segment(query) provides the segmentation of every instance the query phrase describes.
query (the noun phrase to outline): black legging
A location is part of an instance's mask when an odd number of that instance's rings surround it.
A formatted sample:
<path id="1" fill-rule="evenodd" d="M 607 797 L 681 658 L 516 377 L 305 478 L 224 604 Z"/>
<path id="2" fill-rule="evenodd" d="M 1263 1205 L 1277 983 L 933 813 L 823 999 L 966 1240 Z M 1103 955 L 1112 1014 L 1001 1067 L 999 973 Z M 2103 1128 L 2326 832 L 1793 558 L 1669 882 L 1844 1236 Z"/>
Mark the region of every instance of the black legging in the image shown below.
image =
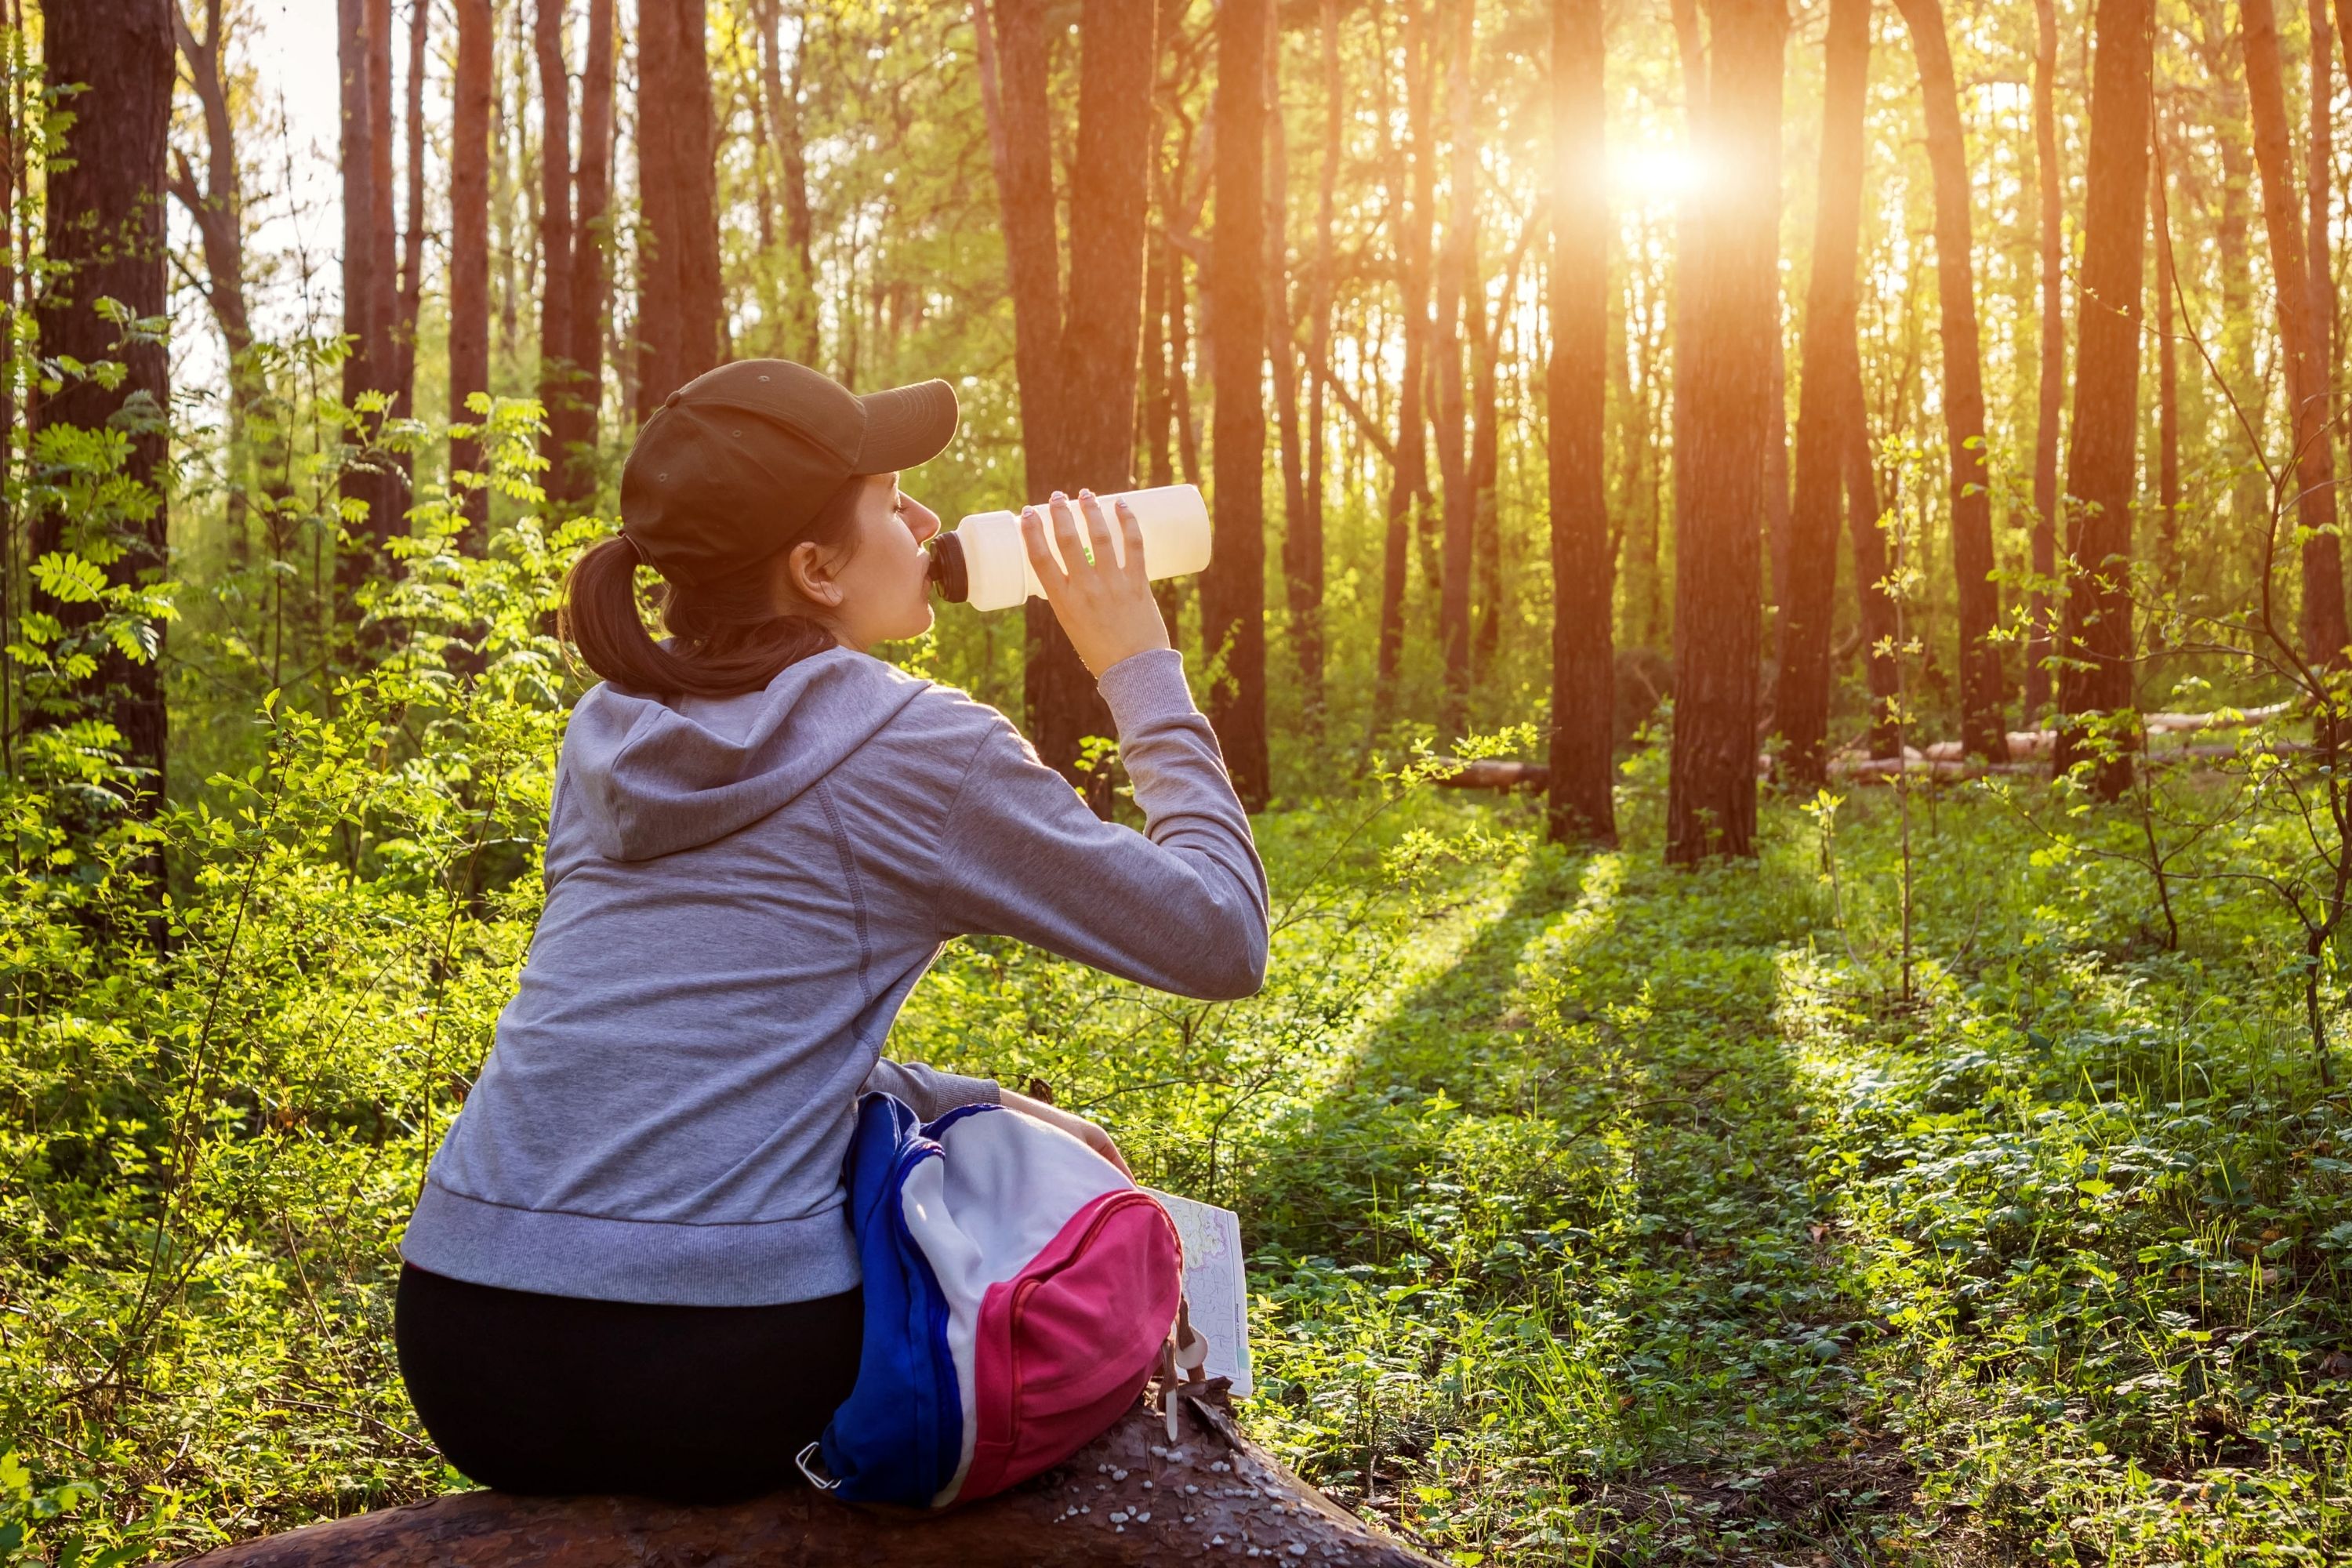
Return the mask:
<path id="1" fill-rule="evenodd" d="M 721 1501 L 756 1495 L 800 1480 L 793 1456 L 818 1436 L 854 1383 L 863 1335 L 860 1291 L 785 1305 L 732 1308 L 623 1303 L 523 1292 L 468 1283 L 404 1266 L 396 1292 L 394 1336 L 402 1375 L 415 1410 L 448 1462 L 478 1483 L 521 1493 L 625 1492 L 686 1501 Z"/>

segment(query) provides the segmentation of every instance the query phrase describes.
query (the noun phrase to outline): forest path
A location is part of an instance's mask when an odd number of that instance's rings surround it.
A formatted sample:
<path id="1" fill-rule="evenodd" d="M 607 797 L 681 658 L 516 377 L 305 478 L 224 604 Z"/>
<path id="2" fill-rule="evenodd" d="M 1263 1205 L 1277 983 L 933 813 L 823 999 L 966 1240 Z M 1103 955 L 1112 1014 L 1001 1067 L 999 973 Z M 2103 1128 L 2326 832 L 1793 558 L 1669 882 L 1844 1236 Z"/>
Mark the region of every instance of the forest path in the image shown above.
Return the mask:
<path id="1" fill-rule="evenodd" d="M 1894 1441 L 1871 1426 L 1856 1344 L 1873 1333 L 1832 1237 L 1832 1216 L 1812 1160 L 1820 1107 L 1774 1014 L 1784 974 L 1820 912 L 1752 869 L 1678 875 L 1612 854 L 1586 859 L 1538 858 L 1458 916 L 1474 923 L 1466 942 L 1370 1031 L 1357 1059 L 1294 1129 L 1263 1214 L 1257 1283 L 1277 1300 L 1278 1338 L 1260 1347 L 1259 1369 L 1294 1430 L 1265 1434 L 1337 1494 L 1419 1532 L 1460 1561 L 1859 1564 L 1899 1561 L 1914 1520 L 1912 1479 Z"/>

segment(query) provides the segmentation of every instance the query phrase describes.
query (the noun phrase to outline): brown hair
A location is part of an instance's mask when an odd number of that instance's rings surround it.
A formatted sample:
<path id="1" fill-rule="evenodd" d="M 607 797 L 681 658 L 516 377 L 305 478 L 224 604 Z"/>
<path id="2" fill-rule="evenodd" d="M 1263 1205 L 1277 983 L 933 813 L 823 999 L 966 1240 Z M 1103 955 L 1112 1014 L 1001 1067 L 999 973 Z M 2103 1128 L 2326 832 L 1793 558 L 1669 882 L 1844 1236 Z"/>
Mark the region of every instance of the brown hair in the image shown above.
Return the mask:
<path id="1" fill-rule="evenodd" d="M 766 562 L 719 583 L 698 587 L 664 581 L 656 595 L 664 628 L 673 639 L 667 647 L 652 638 L 637 605 L 635 575 L 641 556 L 631 540 L 615 534 L 589 546 L 568 573 L 556 631 L 594 674 L 618 686 L 655 695 L 730 696 L 759 689 L 798 660 L 836 646 L 834 635 L 809 616 L 775 613 Z M 812 521 L 782 548 L 808 541 L 831 549 L 855 544 L 857 507 L 869 476 L 849 478 L 829 497 Z"/>

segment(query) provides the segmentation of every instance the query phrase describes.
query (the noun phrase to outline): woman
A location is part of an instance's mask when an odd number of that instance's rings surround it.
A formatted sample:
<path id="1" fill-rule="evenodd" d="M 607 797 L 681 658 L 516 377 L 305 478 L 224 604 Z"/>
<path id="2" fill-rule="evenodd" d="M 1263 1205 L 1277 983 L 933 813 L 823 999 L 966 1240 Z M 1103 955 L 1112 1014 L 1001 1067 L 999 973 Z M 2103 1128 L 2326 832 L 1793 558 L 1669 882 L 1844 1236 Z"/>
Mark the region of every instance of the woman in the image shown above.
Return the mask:
<path id="1" fill-rule="evenodd" d="M 744 1496 L 782 1485 L 855 1381 L 862 1331 L 857 1268 L 840 1177 L 860 1090 L 888 1090 L 930 1119 L 971 1101 L 1000 1101 L 1118 1154 L 1100 1129 L 990 1082 L 880 1058 L 892 1017 L 947 939 L 965 931 L 1012 935 L 1132 980 L 1203 999 L 1248 995 L 1264 978 L 1267 892 L 1248 826 L 1146 582 L 1135 520 L 1122 516 L 1125 566 L 1114 564 L 1109 519 L 1089 495 L 1023 513 L 1024 541 L 1054 609 L 1111 710 L 1147 833 L 1099 822 L 994 709 L 894 668 L 866 650 L 930 626 L 926 552 L 940 520 L 898 488 L 897 473 L 938 455 L 955 433 L 956 399 L 943 381 L 859 396 L 799 364 L 754 360 L 720 367 L 674 394 L 641 429 L 622 477 L 623 532 L 588 550 L 568 578 L 562 630 L 603 680 L 577 703 L 560 759 L 545 855 L 546 906 L 490 1056 L 434 1160 L 404 1242 L 394 1337 L 412 1402 L 450 1463 L 482 1483 L 520 1491 L 635 1491 L 693 1500 Z M 634 597 L 640 560 L 662 575 L 666 644 L 649 637 Z"/>

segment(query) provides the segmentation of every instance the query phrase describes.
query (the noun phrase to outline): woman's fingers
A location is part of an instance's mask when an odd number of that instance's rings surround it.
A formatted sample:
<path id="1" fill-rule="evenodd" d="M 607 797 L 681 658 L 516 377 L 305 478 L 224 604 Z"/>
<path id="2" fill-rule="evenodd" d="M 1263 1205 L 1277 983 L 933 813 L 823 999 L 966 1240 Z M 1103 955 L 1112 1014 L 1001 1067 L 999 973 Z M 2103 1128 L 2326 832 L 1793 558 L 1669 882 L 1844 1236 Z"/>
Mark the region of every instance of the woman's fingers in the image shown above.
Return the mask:
<path id="1" fill-rule="evenodd" d="M 1125 572 L 1134 580 L 1142 581 L 1147 578 L 1139 521 L 1129 502 L 1122 499 L 1116 504 L 1124 546 L 1123 562 Z"/>
<path id="2" fill-rule="evenodd" d="M 1062 556 L 1067 575 L 1076 575 L 1086 563 L 1076 512 L 1066 493 L 1056 490 L 1051 499 L 1050 507 L 1055 540 Z"/>
<path id="3" fill-rule="evenodd" d="M 1084 515 L 1094 563 L 1098 570 L 1110 571 L 1118 558 L 1114 554 L 1110 526 L 1099 500 L 1090 489 L 1081 489 L 1078 503 Z"/>
<path id="4" fill-rule="evenodd" d="M 1057 596 L 1066 583 L 1066 573 L 1046 546 L 1044 521 L 1036 507 L 1031 506 L 1024 508 L 1019 520 L 1019 527 L 1030 564 L 1041 585 L 1045 588 L 1049 603 L 1056 602 Z"/>

